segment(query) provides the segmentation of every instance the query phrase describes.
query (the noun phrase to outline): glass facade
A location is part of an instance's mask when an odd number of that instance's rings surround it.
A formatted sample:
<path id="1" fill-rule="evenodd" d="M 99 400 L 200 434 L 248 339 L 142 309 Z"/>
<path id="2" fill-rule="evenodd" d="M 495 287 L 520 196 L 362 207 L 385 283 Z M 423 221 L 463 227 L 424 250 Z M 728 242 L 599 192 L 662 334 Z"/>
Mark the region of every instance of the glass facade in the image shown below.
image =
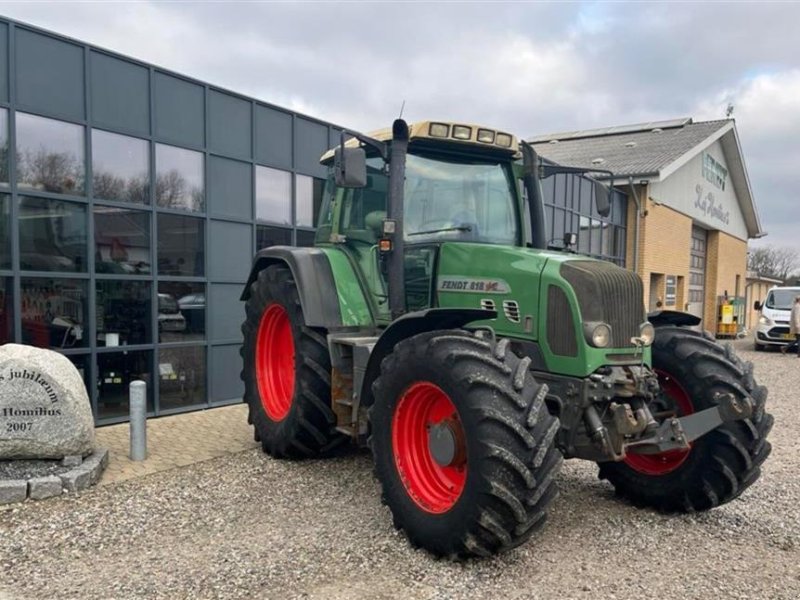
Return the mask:
<path id="1" fill-rule="evenodd" d="M 334 126 L 254 99 L 242 97 L 129 58 L 0 18 L 0 65 L 12 65 L 12 71 L 0 69 L 0 343 L 15 342 L 50 348 L 65 354 L 82 373 L 98 424 L 127 420 L 129 383 L 142 378 L 148 385 L 148 410 L 152 416 L 241 401 L 242 389 L 239 352 L 244 306 L 239 300 L 254 253 L 263 246 L 311 244 L 326 170 L 317 162 L 340 132 Z"/>

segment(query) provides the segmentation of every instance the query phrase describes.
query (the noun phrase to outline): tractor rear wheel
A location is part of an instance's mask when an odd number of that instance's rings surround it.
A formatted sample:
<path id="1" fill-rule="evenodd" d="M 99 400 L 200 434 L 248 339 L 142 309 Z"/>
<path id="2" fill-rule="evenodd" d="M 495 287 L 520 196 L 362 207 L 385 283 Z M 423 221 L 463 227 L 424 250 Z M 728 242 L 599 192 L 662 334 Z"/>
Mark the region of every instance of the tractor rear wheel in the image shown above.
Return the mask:
<path id="1" fill-rule="evenodd" d="M 651 407 L 651 412 L 674 413 L 680 417 L 715 406 L 717 393 L 731 393 L 738 401 L 750 396 L 755 407 L 750 419 L 726 423 L 691 443 L 691 449 L 684 451 L 671 451 L 649 455 L 629 453 L 624 461 L 599 463 L 599 477 L 610 481 L 618 494 L 641 506 L 648 506 L 667 512 L 690 512 L 707 510 L 735 499 L 760 476 L 760 467 L 769 455 L 771 447 L 766 439 L 773 423 L 773 417 L 765 412 L 767 389 L 755 383 L 751 363 L 745 363 L 736 356 L 730 345 L 723 347 L 699 332 L 679 327 L 662 327 L 657 329 L 653 349 L 653 367 L 659 378 L 662 393 Z"/>
<path id="2" fill-rule="evenodd" d="M 241 377 L 245 385 L 244 400 L 249 406 L 248 420 L 254 427 L 256 440 L 260 441 L 264 451 L 278 458 L 298 458 L 315 456 L 343 440 L 342 436 L 334 431 L 335 418 L 330 406 L 330 358 L 324 330 L 306 326 L 295 283 L 289 269 L 279 265 L 273 265 L 260 272 L 250 288 L 250 297 L 246 304 L 246 319 L 242 326 L 244 341 L 241 351 L 243 366 Z"/>
<path id="3" fill-rule="evenodd" d="M 497 342 L 484 332 L 472 334 L 460 329 L 422 333 L 398 343 L 393 352 L 382 361 L 381 372 L 373 386 L 375 402 L 370 411 L 371 443 L 377 477 L 382 485 L 383 499 L 391 510 L 396 528 L 405 530 L 412 544 L 426 549 L 436 555 L 457 558 L 492 555 L 521 544 L 544 524 L 548 506 L 557 493 L 553 481 L 563 459 L 554 444 L 560 421 L 548 412 L 544 399 L 548 388 L 535 382 L 529 371 L 530 359 L 519 359 L 509 350 L 508 339 Z"/>

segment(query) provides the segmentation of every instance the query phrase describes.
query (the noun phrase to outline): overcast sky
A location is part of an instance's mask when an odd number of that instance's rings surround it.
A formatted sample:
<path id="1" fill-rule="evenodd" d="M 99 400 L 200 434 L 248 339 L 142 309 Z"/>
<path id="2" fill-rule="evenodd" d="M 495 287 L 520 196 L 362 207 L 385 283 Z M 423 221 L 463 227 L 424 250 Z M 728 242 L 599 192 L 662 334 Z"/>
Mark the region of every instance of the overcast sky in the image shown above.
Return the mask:
<path id="1" fill-rule="evenodd" d="M 1 14 L 78 38 L 246 94 L 364 131 L 386 126 L 398 115 L 403 99 L 408 120 L 433 118 L 479 122 L 525 135 L 690 116 L 698 120 L 722 118 L 731 101 L 764 229 L 771 234 L 761 243 L 800 246 L 800 3 L 613 3 L 425 2 L 385 3 L 122 2 L 29 2 L 0 2 Z"/>

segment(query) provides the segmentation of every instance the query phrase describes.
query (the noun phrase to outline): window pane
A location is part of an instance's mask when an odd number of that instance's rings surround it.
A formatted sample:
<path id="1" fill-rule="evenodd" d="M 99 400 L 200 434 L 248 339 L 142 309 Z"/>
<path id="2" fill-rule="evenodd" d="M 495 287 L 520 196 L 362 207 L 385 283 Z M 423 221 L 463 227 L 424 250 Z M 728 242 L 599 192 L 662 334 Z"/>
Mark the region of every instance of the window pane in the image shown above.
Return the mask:
<path id="1" fill-rule="evenodd" d="M 315 236 L 315 232 L 309 231 L 297 230 L 296 234 L 297 240 L 296 246 L 301 247 L 310 247 L 314 245 Z"/>
<path id="2" fill-rule="evenodd" d="M 67 357 L 72 363 L 78 371 L 87 389 L 90 401 L 91 403 L 91 389 L 89 383 L 89 365 L 90 359 L 89 355 L 68 355 Z"/>
<path id="3" fill-rule="evenodd" d="M 151 272 L 150 247 L 150 218 L 149 213 L 112 207 L 94 206 L 95 230 L 95 269 L 96 273 L 146 274 Z"/>
<path id="4" fill-rule="evenodd" d="M 159 207 L 203 212 L 205 205 L 203 157 L 202 153 L 167 145 L 156 144 L 156 200 Z"/>
<path id="5" fill-rule="evenodd" d="M 296 187 L 296 224 L 299 226 L 313 226 L 315 223 L 314 218 L 314 191 L 313 178 L 301 175 L 296 175 L 295 181 Z"/>
<path id="6" fill-rule="evenodd" d="M 8 113 L 7 109 L 0 109 L 0 184 L 9 184 L 9 148 L 8 125 Z"/>
<path id="7" fill-rule="evenodd" d="M 97 198 L 143 204 L 149 204 L 149 161 L 148 142 L 140 139 L 93 129 L 92 139 L 93 196 Z"/>
<path id="8" fill-rule="evenodd" d="M 22 340 L 24 344 L 47 348 L 68 348 L 88 346 L 87 313 L 87 282 L 82 280 L 64 279 L 22 278 L 21 283 Z"/>
<path id="9" fill-rule="evenodd" d="M 256 219 L 291 225 L 291 200 L 292 196 L 291 183 L 291 174 L 288 172 L 261 166 L 256 166 Z"/>
<path id="10" fill-rule="evenodd" d="M 163 275 L 190 276 L 202 276 L 204 272 L 204 220 L 197 218 L 177 215 L 159 214 L 158 219 L 158 274 Z"/>
<path id="11" fill-rule="evenodd" d="M 10 196 L 6 194 L 0 194 L 0 269 L 9 269 L 11 265 L 10 221 L 11 223 L 10 214 L 11 203 Z"/>
<path id="12" fill-rule="evenodd" d="M 17 157 L 17 184 L 21 187 L 34 188 L 50 192 L 74 194 L 79 195 L 84 193 L 84 126 L 17 112 L 16 123 Z"/>
<path id="13" fill-rule="evenodd" d="M 22 197 L 20 201 L 19 227 L 20 245 L 20 263 L 22 269 L 46 271 L 86 271 L 87 233 L 86 206 L 81 204 L 47 199 Z"/>
<path id="14" fill-rule="evenodd" d="M 97 389 L 98 393 L 98 419 L 129 416 L 129 384 L 136 380 L 143 380 L 147 385 L 147 412 L 153 412 L 153 404 L 151 366 L 151 351 L 130 351 L 123 352 L 102 353 L 97 355 L 98 373 Z"/>
<path id="15" fill-rule="evenodd" d="M 159 377 L 160 409 L 167 410 L 207 403 L 206 392 L 206 355 L 204 346 L 190 348 L 161 348 L 159 352 L 159 360 L 158 371 Z"/>
<path id="16" fill-rule="evenodd" d="M 291 245 L 291 230 L 282 228 L 263 226 L 257 226 L 257 249 L 261 249 L 276 245 Z"/>
<path id="17" fill-rule="evenodd" d="M 151 283 L 144 281 L 96 281 L 97 346 L 119 346 L 152 343 L 151 328 Z"/>
<path id="18" fill-rule="evenodd" d="M 201 283 L 177 282 L 159 282 L 158 287 L 158 318 L 159 342 L 174 342 L 198 340 L 203 340 L 205 336 L 205 312 L 206 308 L 205 291 L 205 285 Z"/>
<path id="19" fill-rule="evenodd" d="M 12 278 L 0 278 L 0 345 L 8 342 L 13 341 L 12 297 Z"/>

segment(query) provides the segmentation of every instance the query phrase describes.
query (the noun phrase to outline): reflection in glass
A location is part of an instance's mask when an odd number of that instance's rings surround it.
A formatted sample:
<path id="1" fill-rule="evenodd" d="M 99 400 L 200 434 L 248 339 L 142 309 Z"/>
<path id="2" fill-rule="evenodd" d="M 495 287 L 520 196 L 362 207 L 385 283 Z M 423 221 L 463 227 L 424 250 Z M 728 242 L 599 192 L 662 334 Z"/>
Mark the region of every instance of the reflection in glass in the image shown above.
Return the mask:
<path id="1" fill-rule="evenodd" d="M 296 225 L 301 226 L 312 227 L 316 225 L 318 221 L 323 195 L 325 180 L 301 175 L 296 175 Z"/>
<path id="2" fill-rule="evenodd" d="M 10 216 L 11 202 L 10 196 L 6 194 L 0 194 L 0 269 L 9 269 L 11 266 L 11 251 L 10 232 L 11 220 Z"/>
<path id="3" fill-rule="evenodd" d="M 108 419 L 118 417 L 127 417 L 129 413 L 129 385 L 132 381 L 141 380 L 147 384 L 147 412 L 153 412 L 153 404 L 151 366 L 151 351 L 127 351 L 121 352 L 101 353 L 97 355 L 98 378 L 97 383 L 98 419 Z"/>
<path id="4" fill-rule="evenodd" d="M 0 277 L 0 345 L 9 342 L 13 341 L 12 296 L 11 298 L 12 288 L 12 279 Z"/>
<path id="5" fill-rule="evenodd" d="M 315 232 L 311 231 L 297 230 L 296 235 L 296 246 L 301 247 L 310 247 L 314 245 L 315 237 Z"/>
<path id="6" fill-rule="evenodd" d="M 93 197 L 98 198 L 140 204 L 149 204 L 149 162 L 148 141 L 95 129 L 92 133 L 92 163 Z"/>
<path id="7" fill-rule="evenodd" d="M 201 213 L 204 209 L 204 180 L 203 157 L 202 153 L 172 146 L 156 144 L 156 199 L 158 207 L 196 211 Z"/>
<path id="8" fill-rule="evenodd" d="M 89 365 L 90 363 L 90 356 L 85 354 L 79 355 L 67 355 L 67 357 L 77 370 L 87 389 L 89 403 L 91 406 L 91 388 L 89 379 L 90 375 Z"/>
<path id="9" fill-rule="evenodd" d="M 144 281 L 96 281 L 97 345 L 108 347 L 152 343 L 151 313 L 151 283 Z"/>
<path id="10" fill-rule="evenodd" d="M 88 346 L 89 342 L 86 324 L 87 312 L 87 286 L 85 280 L 65 279 L 21 278 L 21 301 L 22 343 L 45 348 L 71 348 Z"/>
<path id="11" fill-rule="evenodd" d="M 292 194 L 291 173 L 262 166 L 256 166 L 256 219 L 264 220 L 287 225 L 291 225 L 291 202 Z"/>
<path id="12" fill-rule="evenodd" d="M 203 340 L 205 336 L 205 314 L 206 308 L 205 285 L 201 283 L 179 282 L 162 282 L 158 283 L 158 294 L 159 310 L 158 314 L 159 336 L 159 342 L 173 342 Z"/>
<path id="13" fill-rule="evenodd" d="M 95 230 L 95 269 L 96 273 L 146 274 L 151 272 L 150 263 L 150 218 L 148 212 L 101 206 L 94 206 Z"/>
<path id="14" fill-rule="evenodd" d="M 84 193 L 84 126 L 18 112 L 16 116 L 17 180 L 18 186 L 43 190 L 48 192 L 65 193 L 79 195 Z"/>
<path id="15" fill-rule="evenodd" d="M 19 220 L 20 263 L 23 270 L 86 272 L 87 234 L 86 206 L 82 204 L 39 198 L 22 197 L 20 201 Z"/>
<path id="16" fill-rule="evenodd" d="M 0 184 L 9 184 L 9 147 L 8 124 L 8 110 L 3 108 L 4 109 L 0 109 Z"/>
<path id="17" fill-rule="evenodd" d="M 163 275 L 192 276 L 202 276 L 204 272 L 204 220 L 199 218 L 167 214 L 159 214 L 157 223 L 158 231 L 158 274 Z"/>
<path id="18" fill-rule="evenodd" d="M 204 347 L 190 347 L 188 348 L 160 348 L 158 362 L 160 410 L 166 410 L 173 409 L 206 403 L 206 353 Z"/>
<path id="19" fill-rule="evenodd" d="M 276 245 L 292 245 L 291 236 L 291 230 L 282 228 L 265 226 L 257 226 L 257 249 L 261 249 Z"/>

